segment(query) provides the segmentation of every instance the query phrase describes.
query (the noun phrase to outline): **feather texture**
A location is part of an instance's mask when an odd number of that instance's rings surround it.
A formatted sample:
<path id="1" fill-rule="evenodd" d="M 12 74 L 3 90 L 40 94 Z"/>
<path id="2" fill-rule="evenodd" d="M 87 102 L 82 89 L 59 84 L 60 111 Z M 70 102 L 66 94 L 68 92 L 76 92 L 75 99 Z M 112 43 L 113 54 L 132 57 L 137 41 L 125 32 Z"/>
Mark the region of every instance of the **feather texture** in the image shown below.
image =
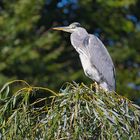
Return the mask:
<path id="1" fill-rule="evenodd" d="M 101 87 L 109 91 L 115 91 L 115 84 L 116 86 L 115 79 L 115 70 L 113 62 L 107 50 L 104 45 L 100 40 L 100 39 L 93 35 L 87 33 L 87 32 L 84 28 L 80 27 L 77 27 L 73 33 L 71 35 L 71 42 L 73 46 L 79 54 L 80 58 L 85 74 L 94 81 L 95 81 L 100 84 Z"/>

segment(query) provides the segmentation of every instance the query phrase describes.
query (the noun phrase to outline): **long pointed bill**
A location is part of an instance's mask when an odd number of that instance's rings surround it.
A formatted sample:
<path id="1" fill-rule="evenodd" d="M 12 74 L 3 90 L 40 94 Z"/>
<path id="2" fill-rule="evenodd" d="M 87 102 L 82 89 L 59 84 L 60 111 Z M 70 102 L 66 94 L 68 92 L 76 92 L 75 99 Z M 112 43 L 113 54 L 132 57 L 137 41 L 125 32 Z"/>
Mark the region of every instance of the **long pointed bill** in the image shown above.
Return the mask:
<path id="1" fill-rule="evenodd" d="M 51 29 L 55 30 L 59 30 L 67 32 L 70 32 L 72 30 L 67 26 L 65 27 L 55 27 Z"/>

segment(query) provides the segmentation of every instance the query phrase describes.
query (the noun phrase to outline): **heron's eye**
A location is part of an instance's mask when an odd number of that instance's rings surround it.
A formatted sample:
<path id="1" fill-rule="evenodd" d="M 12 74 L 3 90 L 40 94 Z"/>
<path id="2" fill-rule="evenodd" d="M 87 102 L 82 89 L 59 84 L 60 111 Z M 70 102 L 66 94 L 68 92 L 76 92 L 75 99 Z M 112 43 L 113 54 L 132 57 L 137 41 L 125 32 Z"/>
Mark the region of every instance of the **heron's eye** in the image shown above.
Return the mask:
<path id="1" fill-rule="evenodd" d="M 74 26 L 73 24 L 71 28 L 73 29 L 76 28 L 75 24 Z"/>
<path id="2" fill-rule="evenodd" d="M 77 27 L 75 25 L 71 25 L 69 26 L 73 29 Z"/>
<path id="3" fill-rule="evenodd" d="M 81 27 L 81 25 L 80 24 L 75 22 L 75 23 L 70 24 L 70 26 L 73 30 L 74 29 L 77 27 Z"/>

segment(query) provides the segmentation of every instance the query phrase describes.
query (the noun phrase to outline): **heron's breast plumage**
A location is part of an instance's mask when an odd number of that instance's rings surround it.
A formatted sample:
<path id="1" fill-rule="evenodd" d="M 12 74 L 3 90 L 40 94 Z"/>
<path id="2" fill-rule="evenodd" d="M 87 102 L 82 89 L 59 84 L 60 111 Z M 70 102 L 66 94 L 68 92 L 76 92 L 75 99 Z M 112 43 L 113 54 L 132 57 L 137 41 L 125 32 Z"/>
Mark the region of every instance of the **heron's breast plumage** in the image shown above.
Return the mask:
<path id="1" fill-rule="evenodd" d="M 91 64 L 90 59 L 87 53 L 88 52 L 86 46 L 85 46 L 87 42 L 86 41 L 89 36 L 86 30 L 82 28 L 80 29 L 79 29 L 73 33 L 71 35 L 71 42 L 74 48 L 75 48 L 79 55 L 82 65 L 82 66 L 84 70 L 85 75 L 87 76 L 93 80 L 98 82 L 99 80 L 100 82 L 100 77 L 97 69 L 92 65 Z"/>
<path id="2" fill-rule="evenodd" d="M 91 64 L 90 60 L 89 59 L 85 53 L 79 50 L 78 51 L 79 55 L 82 65 L 82 66 L 84 70 L 85 75 L 92 79 L 93 80 L 98 82 L 99 80 L 100 82 L 100 77 L 97 69 L 92 65 Z"/>

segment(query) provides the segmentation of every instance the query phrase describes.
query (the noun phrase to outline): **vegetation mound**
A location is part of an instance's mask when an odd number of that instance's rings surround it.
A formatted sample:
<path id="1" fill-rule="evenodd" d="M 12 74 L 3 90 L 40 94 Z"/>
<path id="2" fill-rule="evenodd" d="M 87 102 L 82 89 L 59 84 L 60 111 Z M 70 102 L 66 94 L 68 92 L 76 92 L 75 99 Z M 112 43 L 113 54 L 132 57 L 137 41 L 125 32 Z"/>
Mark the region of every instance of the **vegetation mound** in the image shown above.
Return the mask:
<path id="1" fill-rule="evenodd" d="M 38 87 L 34 87 L 30 85 L 24 81 L 20 80 L 16 80 L 5 84 L 1 90 L 0 93 L 0 139 L 12 139 L 16 140 L 25 139 L 29 140 L 33 139 L 40 140 L 40 139 L 47 140 L 53 139 L 66 140 L 70 139 L 77 140 L 75 139 L 81 140 L 85 139 L 98 140 L 107 140 L 111 139 L 115 140 L 122 139 L 132 139 L 137 140 L 140 136 L 140 107 L 134 104 L 130 101 L 114 92 L 112 93 L 108 93 L 103 91 L 95 92 L 93 84 L 89 87 L 83 84 L 72 83 L 68 83 L 60 89 L 59 94 L 47 88 Z"/>

